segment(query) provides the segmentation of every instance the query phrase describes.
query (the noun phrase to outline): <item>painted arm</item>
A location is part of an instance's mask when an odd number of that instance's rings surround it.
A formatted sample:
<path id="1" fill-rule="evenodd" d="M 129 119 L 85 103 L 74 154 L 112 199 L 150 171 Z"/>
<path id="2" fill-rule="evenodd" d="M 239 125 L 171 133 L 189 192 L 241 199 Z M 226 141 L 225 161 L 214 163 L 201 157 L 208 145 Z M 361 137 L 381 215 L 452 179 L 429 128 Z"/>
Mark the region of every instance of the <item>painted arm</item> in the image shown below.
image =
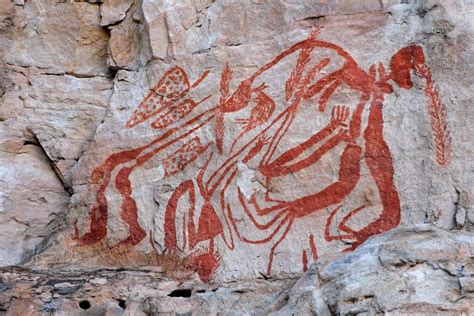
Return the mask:
<path id="1" fill-rule="evenodd" d="M 315 163 L 327 152 L 345 139 L 344 134 L 341 132 L 328 139 L 323 145 L 306 158 L 293 163 L 290 162 L 294 161 L 307 150 L 316 145 L 331 135 L 338 126 L 347 126 L 345 122 L 349 114 L 348 108 L 344 106 L 337 106 L 333 109 L 331 122 L 325 127 L 306 141 L 303 143 L 290 149 L 284 153 L 274 161 L 268 164 L 261 164 L 259 170 L 264 176 L 270 177 L 281 176 L 301 170 Z"/>

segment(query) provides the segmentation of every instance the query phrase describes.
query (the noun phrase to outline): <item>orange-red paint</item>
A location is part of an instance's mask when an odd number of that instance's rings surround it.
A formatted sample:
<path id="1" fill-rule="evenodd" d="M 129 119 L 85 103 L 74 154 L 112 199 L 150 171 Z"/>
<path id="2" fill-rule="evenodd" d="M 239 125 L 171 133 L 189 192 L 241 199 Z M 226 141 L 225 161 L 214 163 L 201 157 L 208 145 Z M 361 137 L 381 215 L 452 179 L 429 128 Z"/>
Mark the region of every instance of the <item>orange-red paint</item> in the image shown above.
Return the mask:
<path id="1" fill-rule="evenodd" d="M 262 91 L 256 93 L 255 99 L 257 103 L 256 103 L 255 107 L 251 110 L 250 117 L 246 119 L 242 118 L 236 120 L 236 122 L 243 125 L 243 129 L 239 135 L 235 138 L 233 142 L 230 150 L 231 152 L 239 139 L 247 133 L 259 126 L 265 123 L 269 120 L 275 109 L 275 102 L 267 94 Z"/>
<path id="2" fill-rule="evenodd" d="M 303 250 L 302 256 L 302 260 L 303 270 L 305 273 L 308 269 L 308 258 L 306 250 Z"/>
<path id="3" fill-rule="evenodd" d="M 140 104 L 125 126 L 131 128 L 153 117 L 152 128 L 163 130 L 163 134 L 142 147 L 113 154 L 94 170 L 90 181 L 97 185 L 95 202 L 91 206 L 89 231 L 80 237 L 77 229 L 75 235 L 82 245 L 92 244 L 106 237 L 108 206 L 104 191 L 113 184 L 122 197 L 121 217 L 129 226 L 129 236 L 120 243 L 132 246 L 143 240 L 146 234 L 139 221 L 137 205 L 132 196 L 131 173 L 155 156 L 164 156 L 159 161 L 165 170 L 165 177 L 180 173 L 190 164 L 204 154 L 208 157 L 194 180 L 184 180 L 174 191 L 167 203 L 164 216 L 164 245 L 167 252 L 192 252 L 189 258 L 203 281 L 209 281 L 218 269 L 221 259 L 214 242 L 220 237 L 231 251 L 236 246 L 234 237 L 241 242 L 254 245 L 268 245 L 269 255 L 266 273 L 270 274 L 277 247 L 285 240 L 295 221 L 328 208 L 334 209 L 327 218 L 323 236 L 329 242 L 343 239 L 354 240 L 349 249 L 354 249 L 370 236 L 396 227 L 400 221 L 400 201 L 393 179 L 394 172 L 391 154 L 384 137 L 383 103 L 385 95 L 393 92 L 393 83 L 406 90 L 414 87 L 411 77 L 414 70 L 426 79 L 425 93 L 429 100 L 429 109 L 437 151 L 437 162 L 444 166 L 450 161 L 450 141 L 444 110 L 429 69 L 424 63 L 424 55 L 421 46 L 411 46 L 400 49 L 390 60 L 388 73 L 382 63 L 370 66 L 368 71 L 361 68 L 347 51 L 334 44 L 318 40 L 319 28 L 306 39 L 293 45 L 238 84 L 234 92 L 229 91 L 233 73 L 227 64 L 222 72 L 219 87 L 220 97 L 218 103 L 190 118 L 191 114 L 209 99 L 211 95 L 198 102 L 186 96 L 190 90 L 203 82 L 210 71 L 206 71 L 191 85 L 185 70 L 176 66 L 167 71 Z M 264 202 L 254 195 L 247 199 L 238 188 L 230 186 L 236 180 L 239 163 L 257 162 L 259 171 L 266 179 L 265 187 L 269 187 L 272 179 L 303 170 L 315 164 L 336 146 L 342 146 L 338 178 L 322 190 L 287 201 L 272 200 L 266 192 Z M 282 152 L 279 145 L 289 131 L 303 101 L 315 102 L 319 111 L 325 111 L 333 95 L 342 84 L 358 93 L 359 101 L 352 114 L 346 104 L 333 107 L 330 122 L 303 142 Z M 344 234 L 334 237 L 330 232 L 335 214 L 342 209 L 343 203 L 359 182 L 362 161 L 364 161 L 377 188 L 381 204 L 380 216 L 359 230 L 354 230 L 347 224 L 351 218 L 364 209 L 365 205 L 355 208 L 344 217 L 337 227 Z M 292 54 L 298 54 L 295 65 L 284 85 L 284 93 L 287 105 L 281 113 L 275 114 L 276 104 L 267 90 L 267 85 L 258 81 L 264 73 Z M 225 115 L 247 108 L 254 103 L 249 118 L 237 120 L 243 125 L 242 131 L 232 139 L 232 145 L 227 153 L 223 147 Z M 194 134 L 209 123 L 215 126 L 215 150 L 222 161 L 212 168 L 210 163 L 215 154 L 210 143 L 205 144 Z M 264 232 L 264 238 L 247 238 L 247 229 L 241 229 L 233 211 L 236 207 L 242 210 L 253 229 Z M 303 250 L 301 259 L 304 271 L 308 268 L 309 259 L 316 260 L 318 255 L 314 234 L 309 234 L 309 249 Z M 340 69 L 316 79 L 334 56 L 344 60 Z M 317 48 L 332 51 L 333 56 L 314 63 L 312 54 Z M 369 112 L 367 125 L 363 130 L 360 122 L 364 108 Z M 176 225 L 182 225 L 183 243 L 178 246 Z M 238 201 L 228 202 L 228 193 L 236 188 Z M 196 222 L 195 215 L 198 196 L 203 202 Z M 243 143 L 243 137 L 261 126 L 260 130 Z M 171 145 L 182 144 L 168 156 L 165 152 Z M 184 218 L 178 224 L 177 217 L 184 212 Z M 201 243 L 206 250 L 195 250 Z M 181 204 L 185 209 L 179 210 Z"/>
<path id="4" fill-rule="evenodd" d="M 441 101 L 438 90 L 432 78 L 431 70 L 424 64 L 415 63 L 415 70 L 426 80 L 425 93 L 428 99 L 427 106 L 427 110 L 429 114 L 432 129 L 432 133 L 436 147 L 436 160 L 438 164 L 444 167 L 448 166 L 452 157 L 451 137 L 449 131 L 445 108 Z"/>

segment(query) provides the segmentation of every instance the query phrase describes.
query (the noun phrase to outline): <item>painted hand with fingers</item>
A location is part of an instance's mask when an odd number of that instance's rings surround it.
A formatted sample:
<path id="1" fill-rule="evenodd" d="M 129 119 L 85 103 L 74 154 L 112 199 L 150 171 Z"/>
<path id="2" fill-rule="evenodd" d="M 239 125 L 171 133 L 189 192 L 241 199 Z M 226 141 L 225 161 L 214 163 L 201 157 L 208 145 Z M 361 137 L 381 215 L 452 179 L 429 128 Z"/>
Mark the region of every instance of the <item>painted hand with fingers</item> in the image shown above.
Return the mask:
<path id="1" fill-rule="evenodd" d="M 347 121 L 350 115 L 350 111 L 348 106 L 344 105 L 338 105 L 333 107 L 331 115 L 330 129 L 336 132 L 337 137 L 342 141 L 345 141 L 349 143 L 354 143 L 354 138 L 353 133 L 351 133 L 350 127 Z"/>
<path id="2" fill-rule="evenodd" d="M 347 130 L 348 126 L 347 122 L 346 122 L 349 116 L 350 112 L 349 107 L 344 105 L 338 105 L 332 108 L 330 126 L 331 130 L 334 131 L 337 129 L 340 129 Z"/>

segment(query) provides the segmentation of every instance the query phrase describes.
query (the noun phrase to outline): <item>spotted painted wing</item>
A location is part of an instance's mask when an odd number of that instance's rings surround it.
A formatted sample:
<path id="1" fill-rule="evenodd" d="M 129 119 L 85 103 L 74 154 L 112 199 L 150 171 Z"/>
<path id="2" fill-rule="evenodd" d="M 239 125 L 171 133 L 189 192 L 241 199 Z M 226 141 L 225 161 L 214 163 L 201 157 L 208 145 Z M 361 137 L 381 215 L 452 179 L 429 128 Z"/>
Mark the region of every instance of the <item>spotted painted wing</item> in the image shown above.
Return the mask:
<path id="1" fill-rule="evenodd" d="M 170 69 L 164 74 L 156 85 L 152 88 L 148 94 L 140 104 L 132 116 L 126 124 L 127 129 L 133 127 L 145 121 L 149 118 L 159 113 L 170 106 L 174 102 L 187 94 L 190 88 L 190 84 L 187 75 L 183 69 L 177 66 Z"/>

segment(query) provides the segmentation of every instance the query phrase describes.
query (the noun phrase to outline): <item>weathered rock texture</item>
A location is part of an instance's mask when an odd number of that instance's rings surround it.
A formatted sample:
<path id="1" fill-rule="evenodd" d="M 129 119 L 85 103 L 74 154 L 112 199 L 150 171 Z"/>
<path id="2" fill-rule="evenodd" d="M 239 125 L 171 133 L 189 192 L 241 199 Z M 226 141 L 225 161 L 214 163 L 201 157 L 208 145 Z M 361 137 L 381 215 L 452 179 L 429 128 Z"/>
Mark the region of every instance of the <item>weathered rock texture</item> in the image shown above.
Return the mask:
<path id="1" fill-rule="evenodd" d="M 100 122 L 104 119 L 113 87 L 106 61 L 109 35 L 100 25 L 99 6 L 86 3 L 58 3 L 53 5 L 48 2 L 30 2 L 24 5 L 18 5 L 2 0 L 0 12 L 2 24 L 0 52 L 2 56 L 0 92 L 2 96 L 0 111 L 0 175 L 0 240 L 0 265 L 6 265 L 19 263 L 32 256 L 45 237 L 52 234 L 55 225 L 52 221 L 58 216 L 63 218 L 69 202 L 69 195 L 73 193 L 71 171 L 90 143 Z"/>
<path id="2" fill-rule="evenodd" d="M 324 314 L 328 313 L 342 315 L 373 314 L 384 314 L 388 313 L 401 314 L 423 313 L 430 314 L 461 314 L 470 315 L 473 311 L 474 302 L 473 275 L 474 261 L 473 250 L 474 240 L 472 234 L 454 233 L 425 226 L 421 226 L 413 228 L 398 229 L 370 239 L 355 251 L 333 261 L 326 259 L 320 260 L 290 289 L 283 292 L 268 311 L 277 311 L 282 314 L 304 314 L 313 312 Z"/>
<path id="3" fill-rule="evenodd" d="M 179 313 L 215 311 L 233 306 L 236 312 L 268 312 L 313 311 L 338 313 L 438 311 L 468 312 L 472 296 L 472 250 L 474 179 L 473 63 L 473 1 L 431 1 L 181 0 L 42 1 L 0 0 L 0 266 L 24 265 L 20 268 L 5 268 L 4 302 L 16 312 L 25 309 L 71 311 L 94 290 L 101 299 L 90 307 L 122 314 L 115 300 L 127 300 L 128 313 L 174 311 Z M 190 299 L 162 299 L 178 282 L 208 289 Z M 309 269 L 308 273 L 291 289 L 287 303 L 277 292 Z M 62 271 L 59 283 L 48 278 L 48 269 Z M 138 300 L 126 285 L 138 279 Z M 398 228 L 393 232 L 364 244 L 370 236 Z M 12 280 L 25 277 L 25 282 L 13 287 Z M 251 303 L 251 293 L 260 293 L 261 299 Z M 227 290 L 216 292 L 203 281 Z M 359 250 L 330 263 L 335 258 L 355 249 Z M 433 228 L 411 229 L 421 223 Z M 403 244 L 406 254 L 393 250 Z M 446 251 L 432 248 L 440 243 Z M 148 288 L 145 280 L 158 284 Z"/>
<path id="4" fill-rule="evenodd" d="M 398 229 L 370 239 L 355 251 L 345 255 L 332 262 L 320 258 L 299 280 L 261 277 L 250 280 L 205 284 L 194 281 L 172 281 L 157 270 L 144 269 L 128 270 L 107 269 L 91 271 L 37 271 L 9 268 L 2 269 L 0 308 L 24 315 L 31 313 L 75 314 L 128 315 L 153 315 L 180 314 L 211 315 L 222 313 L 231 315 L 254 314 L 291 315 L 342 315 L 399 313 L 408 314 L 416 313 L 468 315 L 473 312 L 474 300 L 474 240 L 471 234 L 452 232 L 425 226 L 408 229 Z"/>

